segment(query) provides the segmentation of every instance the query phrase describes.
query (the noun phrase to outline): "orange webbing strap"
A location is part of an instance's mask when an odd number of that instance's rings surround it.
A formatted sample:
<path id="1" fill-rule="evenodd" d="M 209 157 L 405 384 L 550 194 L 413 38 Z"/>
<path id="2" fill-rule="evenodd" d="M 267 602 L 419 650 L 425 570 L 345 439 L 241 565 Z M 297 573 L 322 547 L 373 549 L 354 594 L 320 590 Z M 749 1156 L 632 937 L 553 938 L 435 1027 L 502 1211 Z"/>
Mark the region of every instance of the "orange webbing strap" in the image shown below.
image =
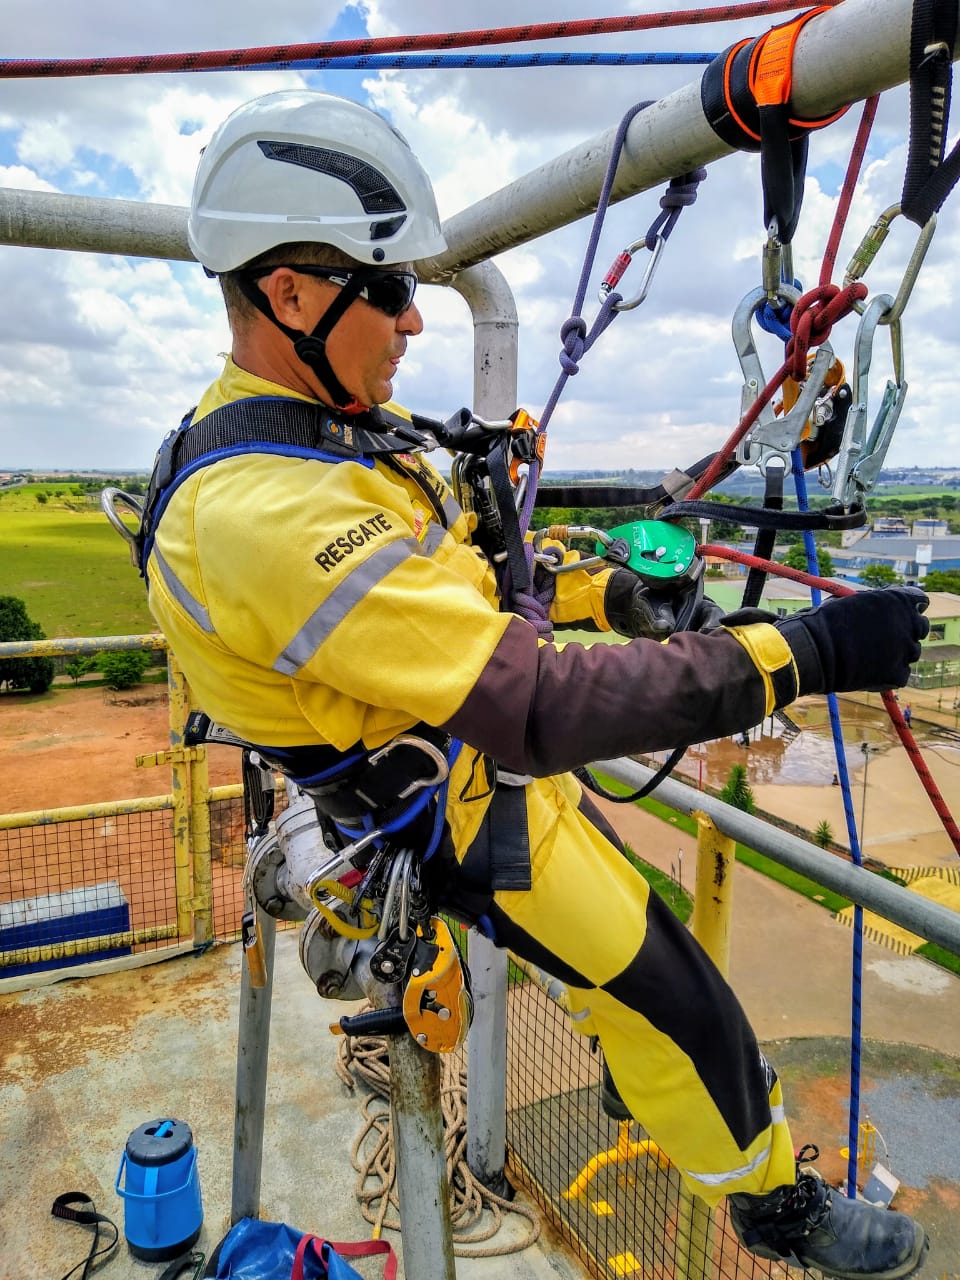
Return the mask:
<path id="1" fill-rule="evenodd" d="M 758 40 L 751 58 L 747 78 L 748 87 L 757 107 L 788 105 L 791 94 L 794 50 L 801 30 L 812 19 L 829 10 L 827 6 L 821 6 L 805 12 L 790 22 L 774 27 Z M 808 129 L 822 127 L 841 117 L 849 108 L 845 106 L 829 116 L 810 121 L 790 117 L 791 126 Z"/>
<path id="2" fill-rule="evenodd" d="M 725 142 L 740 149 L 758 150 L 761 137 L 758 109 L 762 106 L 788 106 L 792 84 L 793 56 L 799 33 L 808 22 L 834 6 L 823 5 L 805 12 L 789 22 L 775 27 L 759 37 L 743 39 L 732 45 L 707 67 L 701 85 L 701 103 L 709 124 Z M 790 114 L 791 141 L 811 130 L 823 127 L 839 118 L 849 108 L 845 107 L 825 117 L 807 120 Z"/>

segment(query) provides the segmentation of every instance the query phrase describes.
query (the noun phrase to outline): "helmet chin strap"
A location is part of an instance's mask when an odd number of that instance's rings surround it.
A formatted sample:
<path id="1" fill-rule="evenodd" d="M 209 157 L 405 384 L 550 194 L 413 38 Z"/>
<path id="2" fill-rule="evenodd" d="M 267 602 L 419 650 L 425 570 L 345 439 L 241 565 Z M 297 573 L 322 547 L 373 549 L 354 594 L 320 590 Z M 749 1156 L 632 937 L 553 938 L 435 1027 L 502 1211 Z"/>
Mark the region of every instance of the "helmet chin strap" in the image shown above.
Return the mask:
<path id="1" fill-rule="evenodd" d="M 291 340 L 297 357 L 315 373 L 337 407 L 346 412 L 359 412 L 369 407 L 362 404 L 344 388 L 334 372 L 326 352 L 326 343 L 333 328 L 357 297 L 365 284 L 364 273 L 355 269 L 312 331 L 308 334 L 286 325 L 278 319 L 265 292 L 259 288 L 255 280 L 241 271 L 237 275 L 238 284 L 248 301 Z"/>

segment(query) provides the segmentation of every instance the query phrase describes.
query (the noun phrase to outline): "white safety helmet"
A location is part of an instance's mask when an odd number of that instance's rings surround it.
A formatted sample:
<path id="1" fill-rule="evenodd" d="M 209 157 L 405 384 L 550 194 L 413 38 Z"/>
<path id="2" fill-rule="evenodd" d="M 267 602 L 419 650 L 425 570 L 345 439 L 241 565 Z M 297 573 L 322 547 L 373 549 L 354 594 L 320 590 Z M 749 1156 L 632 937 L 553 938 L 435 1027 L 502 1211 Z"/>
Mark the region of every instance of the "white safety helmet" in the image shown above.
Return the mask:
<path id="1" fill-rule="evenodd" d="M 350 100 L 316 91 L 291 89 L 266 95 L 238 107 L 218 128 L 203 153 L 195 180 L 188 224 L 188 240 L 195 257 L 213 274 L 233 271 L 280 244 L 307 241 L 332 245 L 364 264 L 375 266 L 414 261 L 438 254 L 446 248 L 431 182 L 404 138 L 380 115 Z"/>

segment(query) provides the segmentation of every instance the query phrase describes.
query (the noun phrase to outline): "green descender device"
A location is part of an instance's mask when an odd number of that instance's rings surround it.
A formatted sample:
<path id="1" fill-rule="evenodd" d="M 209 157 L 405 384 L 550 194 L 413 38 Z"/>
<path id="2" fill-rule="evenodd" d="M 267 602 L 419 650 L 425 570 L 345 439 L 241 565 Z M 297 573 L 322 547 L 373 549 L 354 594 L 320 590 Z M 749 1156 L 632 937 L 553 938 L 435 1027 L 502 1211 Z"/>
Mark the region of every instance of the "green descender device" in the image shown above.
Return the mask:
<path id="1" fill-rule="evenodd" d="M 595 546 L 595 554 L 632 570 L 653 585 L 664 586 L 671 582 L 689 583 L 696 580 L 702 571 L 703 563 L 696 553 L 697 544 L 695 536 L 683 526 L 656 520 L 642 520 L 618 526 L 599 536 Z"/>

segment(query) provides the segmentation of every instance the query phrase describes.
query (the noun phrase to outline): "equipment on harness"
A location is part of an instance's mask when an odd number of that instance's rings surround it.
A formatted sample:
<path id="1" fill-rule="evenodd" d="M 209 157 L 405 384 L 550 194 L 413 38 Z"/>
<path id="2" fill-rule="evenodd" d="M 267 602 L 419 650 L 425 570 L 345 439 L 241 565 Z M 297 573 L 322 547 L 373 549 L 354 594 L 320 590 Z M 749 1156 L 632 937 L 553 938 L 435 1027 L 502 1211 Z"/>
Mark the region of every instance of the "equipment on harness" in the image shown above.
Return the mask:
<path id="1" fill-rule="evenodd" d="M 462 963 L 446 921 L 433 916 L 425 927 L 410 935 L 410 946 L 405 961 L 407 968 L 401 1006 L 374 1010 L 351 1016 L 344 1016 L 330 1026 L 331 1033 L 353 1035 L 385 1035 L 409 1032 L 421 1047 L 435 1053 L 452 1053 L 464 1040 L 472 1019 L 473 1001 L 470 993 L 468 972 Z M 370 972 L 375 972 L 373 958 Z"/>
<path id="2" fill-rule="evenodd" d="M 942 205 L 960 177 L 960 142 L 956 142 L 949 155 L 945 156 L 952 86 L 952 61 L 960 17 L 957 0 L 913 0 L 910 48 L 910 142 L 901 200 L 904 214 L 919 226 L 925 226 Z"/>
<path id="3" fill-rule="evenodd" d="M 874 420 L 868 431 L 868 378 L 877 326 L 887 322 L 886 317 L 895 304 L 890 295 L 881 294 L 872 299 L 862 317 L 857 332 L 853 373 L 853 403 L 839 451 L 833 493 L 836 501 L 847 506 L 862 505 L 864 496 L 874 487 L 903 407 L 908 385 L 903 375 L 902 333 L 899 318 L 889 325 L 894 381 L 888 380 Z"/>

